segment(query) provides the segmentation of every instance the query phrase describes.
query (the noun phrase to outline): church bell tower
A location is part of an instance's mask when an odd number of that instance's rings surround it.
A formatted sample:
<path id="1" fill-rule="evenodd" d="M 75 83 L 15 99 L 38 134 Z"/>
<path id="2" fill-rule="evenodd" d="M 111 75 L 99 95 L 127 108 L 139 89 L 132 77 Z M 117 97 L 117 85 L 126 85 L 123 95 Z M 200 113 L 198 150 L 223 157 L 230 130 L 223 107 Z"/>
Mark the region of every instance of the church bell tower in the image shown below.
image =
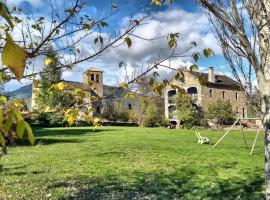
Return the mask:
<path id="1" fill-rule="evenodd" d="M 99 69 L 92 67 L 88 69 L 88 70 L 83 73 L 83 83 L 91 87 L 92 90 L 96 92 L 99 96 L 99 97 L 103 97 L 103 71 Z"/>

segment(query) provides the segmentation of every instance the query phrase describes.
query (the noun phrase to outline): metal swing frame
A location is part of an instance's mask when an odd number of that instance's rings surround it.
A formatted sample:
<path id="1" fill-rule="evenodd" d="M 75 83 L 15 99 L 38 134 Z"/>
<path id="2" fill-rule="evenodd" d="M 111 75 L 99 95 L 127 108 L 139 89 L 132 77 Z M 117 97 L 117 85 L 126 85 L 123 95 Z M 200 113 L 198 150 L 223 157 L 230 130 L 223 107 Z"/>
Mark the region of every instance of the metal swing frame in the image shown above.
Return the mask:
<path id="1" fill-rule="evenodd" d="M 241 120 L 261 120 L 258 118 L 237 118 L 233 125 L 228 129 L 225 133 L 216 143 L 213 147 L 214 148 L 220 143 L 231 130 L 239 121 L 240 127 L 241 125 L 241 130 L 245 144 L 246 148 L 248 148 L 246 141 L 246 138 L 244 132 L 243 127 L 241 123 Z M 261 128 L 259 127 L 257 130 L 256 135 L 253 142 L 252 148 L 250 152 L 250 155 L 252 155 L 257 141 L 258 136 L 260 132 Z"/>

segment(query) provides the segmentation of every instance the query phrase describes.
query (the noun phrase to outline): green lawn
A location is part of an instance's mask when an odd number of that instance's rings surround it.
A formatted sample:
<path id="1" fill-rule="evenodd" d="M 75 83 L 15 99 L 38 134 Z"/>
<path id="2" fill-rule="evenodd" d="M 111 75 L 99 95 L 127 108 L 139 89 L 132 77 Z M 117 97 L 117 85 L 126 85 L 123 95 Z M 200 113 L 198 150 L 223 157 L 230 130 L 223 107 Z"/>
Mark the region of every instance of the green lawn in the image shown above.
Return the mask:
<path id="1" fill-rule="evenodd" d="M 209 145 L 198 145 L 194 130 L 171 130 L 163 128 L 152 128 L 101 127 L 94 132 L 89 128 L 42 128 L 34 130 L 39 142 L 37 146 L 13 147 L 8 149 L 8 155 L 1 159 L 0 178 L 0 198 L 13 200 L 22 199 L 82 199 L 86 200 L 99 199 L 195 199 L 213 199 L 217 200 L 228 199 L 263 199 L 264 182 L 263 173 L 263 137 L 261 133 L 253 156 L 249 156 L 250 149 L 246 149 L 240 132 L 231 132 L 215 150 Z M 205 130 L 200 132 L 211 139 L 212 143 L 217 141 L 222 132 L 209 132 Z M 247 143 L 250 148 L 256 133 L 249 132 L 247 136 Z"/>

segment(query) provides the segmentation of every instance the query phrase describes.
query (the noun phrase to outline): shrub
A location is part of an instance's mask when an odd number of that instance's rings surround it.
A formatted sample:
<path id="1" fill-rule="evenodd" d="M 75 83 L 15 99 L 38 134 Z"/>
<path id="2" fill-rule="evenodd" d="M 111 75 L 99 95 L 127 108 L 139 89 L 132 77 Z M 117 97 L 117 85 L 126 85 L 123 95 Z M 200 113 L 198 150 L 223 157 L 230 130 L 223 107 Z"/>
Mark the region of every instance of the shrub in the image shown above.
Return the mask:
<path id="1" fill-rule="evenodd" d="M 232 106 L 230 102 L 228 101 L 217 100 L 217 101 L 213 103 L 208 106 L 206 114 L 207 118 L 211 119 L 222 125 L 232 124 L 236 116 L 232 109 Z"/>
<path id="2" fill-rule="evenodd" d="M 65 116 L 61 116 L 54 114 L 56 113 L 41 113 L 33 117 L 33 122 L 37 124 L 42 126 L 57 127 L 62 126 L 60 127 L 66 126 L 66 121 L 64 117 Z"/>
<path id="3" fill-rule="evenodd" d="M 139 124 L 140 120 L 140 114 L 137 112 L 133 110 L 129 111 L 129 119 L 132 123 L 136 123 Z"/>
<path id="4" fill-rule="evenodd" d="M 177 116 L 184 128 L 191 128 L 196 125 L 198 125 L 200 124 L 200 120 L 203 119 L 203 114 L 200 107 L 196 105 L 193 101 L 192 97 L 190 95 L 186 94 L 184 90 L 179 90 L 178 94 L 175 101 L 176 103 L 176 110 Z"/>
<path id="5" fill-rule="evenodd" d="M 119 103 L 114 102 L 112 103 L 107 103 L 104 108 L 102 114 L 101 113 L 102 118 L 107 119 L 109 121 L 115 122 L 119 121 L 124 122 L 128 122 L 129 120 L 129 115 L 130 115 L 128 110 L 123 107 L 124 106 Z"/>
<path id="6" fill-rule="evenodd" d="M 165 119 L 163 115 L 159 110 L 156 104 L 153 103 L 149 105 L 146 110 L 146 116 L 144 117 L 143 124 L 146 127 L 158 127 L 167 126 L 168 124 L 168 120 Z"/>

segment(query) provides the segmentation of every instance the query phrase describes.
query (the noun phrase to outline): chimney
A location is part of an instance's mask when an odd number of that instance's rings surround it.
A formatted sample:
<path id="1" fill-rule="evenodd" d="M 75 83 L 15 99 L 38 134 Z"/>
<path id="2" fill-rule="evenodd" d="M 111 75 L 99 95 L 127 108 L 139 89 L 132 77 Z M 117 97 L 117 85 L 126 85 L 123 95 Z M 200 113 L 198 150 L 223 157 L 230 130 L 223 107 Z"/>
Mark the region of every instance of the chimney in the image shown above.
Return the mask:
<path id="1" fill-rule="evenodd" d="M 215 76 L 214 71 L 214 67 L 209 67 L 208 74 L 208 82 L 216 83 L 215 82 Z"/>

